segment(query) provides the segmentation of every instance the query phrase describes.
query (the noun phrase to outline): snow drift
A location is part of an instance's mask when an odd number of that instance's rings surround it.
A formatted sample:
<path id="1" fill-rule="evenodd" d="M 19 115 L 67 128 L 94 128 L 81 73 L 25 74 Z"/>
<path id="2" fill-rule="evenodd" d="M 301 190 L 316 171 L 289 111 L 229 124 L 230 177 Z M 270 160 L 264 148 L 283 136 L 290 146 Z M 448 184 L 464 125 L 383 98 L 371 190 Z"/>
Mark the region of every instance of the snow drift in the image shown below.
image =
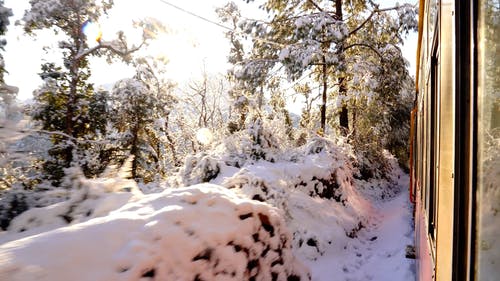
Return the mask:
<path id="1" fill-rule="evenodd" d="M 355 179 L 354 175 L 358 172 L 354 164 L 355 159 L 348 149 L 323 138 L 316 138 L 304 146 L 286 153 L 270 152 L 271 157 L 243 159 L 238 150 L 223 149 L 192 156 L 175 180 L 181 187 L 165 187 L 164 183 L 146 187 L 146 191 L 166 189 L 157 193 L 143 194 L 134 181 L 124 179 L 124 172 L 96 179 L 87 179 L 75 171 L 67 177 L 67 200 L 41 208 L 30 209 L 13 220 L 7 232 L 0 236 L 0 251 L 0 280 L 143 280 L 147 278 L 165 280 L 310 280 L 310 273 L 294 256 L 305 262 L 320 261 L 326 256 L 347 256 L 346 252 L 364 241 L 374 219 L 380 217 L 380 210 L 372 203 L 380 199 L 391 197 L 396 190 L 385 190 L 384 178 L 369 182 Z M 47 201 L 59 196 L 56 191 L 48 191 Z M 338 274 L 345 274 L 339 264 L 335 264 Z"/>
<path id="2" fill-rule="evenodd" d="M 0 280 L 145 280 L 150 278 L 156 280 L 310 280 L 309 271 L 294 258 L 291 248 L 292 239 L 278 210 L 266 204 L 251 200 L 218 185 L 205 184 L 179 189 L 170 189 L 161 193 L 145 195 L 140 199 L 128 203 L 105 216 L 10 242 L 0 246 Z M 110 193 L 107 197 L 117 195 Z"/>
<path id="3" fill-rule="evenodd" d="M 353 164 L 354 158 L 348 148 L 340 146 L 325 138 L 316 137 L 304 146 L 296 150 L 280 154 L 273 150 L 267 154 L 272 155 L 272 161 L 258 160 L 239 158 L 241 154 L 228 149 L 216 149 L 211 155 L 203 154 L 192 158 L 180 172 L 180 184 L 209 181 L 241 192 L 251 199 L 268 203 L 281 210 L 284 214 L 287 225 L 293 234 L 293 248 L 298 255 L 313 260 L 324 254 L 327 248 L 334 247 L 340 251 L 347 245 L 349 239 L 356 237 L 358 232 L 366 226 L 368 220 L 375 211 L 370 201 L 357 188 L 354 175 L 357 171 Z M 262 150 L 266 155 L 268 150 Z"/>

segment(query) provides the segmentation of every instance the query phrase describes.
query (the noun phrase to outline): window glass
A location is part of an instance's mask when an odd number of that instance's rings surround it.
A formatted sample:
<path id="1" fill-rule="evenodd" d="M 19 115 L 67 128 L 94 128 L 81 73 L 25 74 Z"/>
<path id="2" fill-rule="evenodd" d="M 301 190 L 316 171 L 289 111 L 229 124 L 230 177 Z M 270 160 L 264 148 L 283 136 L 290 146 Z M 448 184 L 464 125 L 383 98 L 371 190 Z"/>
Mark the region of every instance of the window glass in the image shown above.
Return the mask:
<path id="1" fill-rule="evenodd" d="M 478 39 L 478 143 L 477 168 L 477 201 L 476 216 L 477 220 L 476 231 L 476 251 L 475 272 L 476 280 L 497 280 L 500 275 L 500 143 L 500 49 L 500 0 L 479 0 Z"/>
<path id="2" fill-rule="evenodd" d="M 428 33 L 429 39 L 429 48 L 431 47 L 433 40 L 434 35 L 436 28 L 436 21 L 438 13 L 438 0 L 430 0 L 429 3 L 428 11 L 429 17 Z"/>

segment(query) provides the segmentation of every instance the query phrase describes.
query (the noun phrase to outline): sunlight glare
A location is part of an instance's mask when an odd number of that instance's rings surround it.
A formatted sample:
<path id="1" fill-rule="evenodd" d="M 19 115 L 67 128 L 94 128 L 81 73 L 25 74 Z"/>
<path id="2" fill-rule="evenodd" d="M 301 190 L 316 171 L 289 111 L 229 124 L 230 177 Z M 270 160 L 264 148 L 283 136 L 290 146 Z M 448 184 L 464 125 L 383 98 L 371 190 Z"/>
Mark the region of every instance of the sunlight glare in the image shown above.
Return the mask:
<path id="1" fill-rule="evenodd" d="M 200 143 L 204 145 L 210 144 L 212 142 L 213 136 L 212 132 L 207 128 L 202 128 L 198 130 L 196 134 L 196 138 L 198 141 Z"/>
<path id="2" fill-rule="evenodd" d="M 90 42 L 89 43 L 99 42 L 100 41 L 102 37 L 102 33 L 100 25 L 91 21 L 86 21 L 83 26 L 82 30 L 86 37 Z"/>

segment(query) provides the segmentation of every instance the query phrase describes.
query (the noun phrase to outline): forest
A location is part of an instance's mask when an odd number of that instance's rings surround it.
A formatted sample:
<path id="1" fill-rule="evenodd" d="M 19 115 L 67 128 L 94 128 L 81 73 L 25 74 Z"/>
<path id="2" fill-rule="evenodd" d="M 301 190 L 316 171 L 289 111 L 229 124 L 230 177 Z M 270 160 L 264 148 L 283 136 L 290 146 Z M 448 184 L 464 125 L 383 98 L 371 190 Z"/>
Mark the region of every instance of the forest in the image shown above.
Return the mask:
<path id="1" fill-rule="evenodd" d="M 374 242 L 378 237 L 368 235 L 374 214 L 373 203 L 399 198 L 408 169 L 410 112 L 414 102 L 414 81 L 401 50 L 406 36 L 417 29 L 417 7 L 412 4 L 383 5 L 371 0 L 328 1 L 316 0 L 278 0 L 229 2 L 215 11 L 230 48 L 226 59 L 231 66 L 225 74 L 202 71 L 201 78 L 183 85 L 166 77 L 168 58 L 148 55 L 148 46 L 168 29 L 160 19 L 146 18 L 130 24 L 143 35 L 132 41 L 123 30 L 112 39 L 102 37 L 98 23 L 114 9 L 113 0 L 29 0 L 30 7 L 17 24 L 33 39 L 48 31 L 58 40 L 57 47 L 50 50 L 60 56 L 40 65 L 39 77 L 43 82 L 27 103 L 17 100 L 18 85 L 8 85 L 3 79 L 9 68 L 2 56 L 7 40 L 0 40 L 0 246 L 15 257 L 11 263 L 0 263 L 0 280 L 67 280 L 79 276 L 79 280 L 142 280 L 146 278 L 161 280 L 311 280 L 310 262 L 343 245 L 355 253 L 349 240 L 365 238 Z M 135 75 L 110 82 L 108 87 L 91 83 L 92 67 L 90 61 L 95 58 L 105 58 L 109 64 L 120 62 L 134 68 Z M 12 10 L 0 0 L 0 35 L 5 37 L 11 25 Z M 83 263 L 66 265 L 59 257 L 72 246 Z M 267 16 L 260 20 L 242 16 L 247 5 L 257 6 Z M 40 253 L 50 252 L 54 262 L 45 262 Z M 338 274 L 354 274 L 350 266 L 340 268 Z M 298 114 L 289 110 L 292 103 L 301 108 Z M 36 270 L 27 266 L 31 263 L 45 264 Z M 69 266 L 66 273 L 56 270 L 60 265 Z M 90 265 L 94 275 L 83 277 Z M 94 253 L 84 245 L 95 245 Z M 350 280 L 367 280 L 365 275 Z"/>

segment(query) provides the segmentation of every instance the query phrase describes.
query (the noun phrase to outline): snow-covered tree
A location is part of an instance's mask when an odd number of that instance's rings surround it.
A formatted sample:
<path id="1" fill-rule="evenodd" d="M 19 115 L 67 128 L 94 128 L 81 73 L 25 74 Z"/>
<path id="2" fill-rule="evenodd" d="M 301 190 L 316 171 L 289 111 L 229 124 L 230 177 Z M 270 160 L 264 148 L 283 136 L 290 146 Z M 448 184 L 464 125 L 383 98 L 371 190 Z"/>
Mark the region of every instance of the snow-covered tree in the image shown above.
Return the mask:
<path id="1" fill-rule="evenodd" d="M 20 120 L 19 108 L 16 102 L 16 96 L 18 92 L 18 88 L 13 86 L 7 85 L 4 80 L 4 74 L 6 71 L 2 52 L 7 42 L 3 37 L 7 31 L 7 28 L 10 23 L 9 17 L 13 15 L 11 9 L 4 6 L 4 1 L 0 0 L 0 191 L 9 187 L 23 175 L 13 162 L 15 159 L 20 157 L 19 153 L 13 151 L 12 147 L 13 143 L 23 136 L 19 131 L 19 118 Z"/>
<path id="2" fill-rule="evenodd" d="M 0 125 L 7 116 L 9 107 L 12 103 L 17 90 L 13 87 L 6 85 L 4 82 L 5 65 L 2 53 L 0 52 L 0 115 Z M 0 0 L 0 37 L 0 51 L 4 51 L 4 47 L 7 42 L 3 37 L 7 31 L 7 26 L 10 24 L 9 17 L 13 15 L 12 10 L 4 6 L 4 1 Z"/>
<path id="3" fill-rule="evenodd" d="M 190 146 L 192 149 L 188 152 L 195 153 L 210 148 L 210 144 L 212 140 L 220 140 L 227 135 L 226 127 L 229 116 L 229 107 L 230 105 L 227 94 L 229 88 L 227 80 L 224 76 L 217 74 L 211 74 L 207 72 L 205 66 L 203 66 L 200 77 L 189 82 L 185 88 L 181 90 L 179 97 L 181 107 L 186 110 L 183 111 L 185 126 L 189 127 L 189 135 L 185 135 L 185 146 Z"/>
<path id="4" fill-rule="evenodd" d="M 3 121 L 7 116 L 9 112 L 9 107 L 13 102 L 18 90 L 14 87 L 5 84 L 4 79 L 5 68 L 5 64 L 2 53 L 0 52 L 0 122 L 3 123 Z M 9 17 L 13 15 L 11 8 L 4 7 L 4 1 L 0 0 L 0 51 L 4 51 L 4 47 L 7 42 L 3 37 L 7 31 L 7 26 L 10 24 Z"/>
<path id="5" fill-rule="evenodd" d="M 5 229 L 8 225 L 11 219 L 30 207 L 29 189 L 31 180 L 28 172 L 36 168 L 36 163 L 32 162 L 25 149 L 23 139 L 27 134 L 23 132 L 25 125 L 23 113 L 21 107 L 16 100 L 18 88 L 14 86 L 7 85 L 4 80 L 4 73 L 7 72 L 4 63 L 3 55 L 4 47 L 7 42 L 3 37 L 7 31 L 7 28 L 10 23 L 9 18 L 12 14 L 12 10 L 4 6 L 4 1 L 0 0 L 0 229 Z M 36 151 L 30 151 L 33 155 Z"/>
<path id="6" fill-rule="evenodd" d="M 263 88 L 265 76 L 271 67 L 252 68 L 250 73 L 246 76 L 243 76 L 242 73 L 246 73 L 247 69 L 240 67 L 240 63 L 247 60 L 249 55 L 248 45 L 245 39 L 239 31 L 239 23 L 241 20 L 241 14 L 239 8 L 234 2 L 230 2 L 223 7 L 216 10 L 219 17 L 225 24 L 230 24 L 233 31 L 226 32 L 226 37 L 229 39 L 231 48 L 227 61 L 235 66 L 228 71 L 228 80 L 230 84 L 230 88 L 228 92 L 231 104 L 228 126 L 229 133 L 232 133 L 244 129 L 246 120 L 249 116 L 253 115 L 252 110 L 256 109 L 260 110 L 262 108 L 263 94 Z"/>
<path id="7" fill-rule="evenodd" d="M 179 161 L 177 153 L 177 144 L 173 138 L 170 126 L 169 116 L 174 106 L 177 102 L 172 94 L 173 84 L 169 81 L 161 78 L 164 71 L 163 63 L 149 58 L 140 58 L 135 61 L 137 72 L 133 78 L 124 79 L 116 83 L 112 92 L 110 107 L 111 107 L 111 118 L 113 125 L 124 137 L 121 141 L 123 149 L 128 150 L 133 157 L 131 174 L 134 179 L 141 179 L 147 182 L 154 180 L 166 174 L 168 170 L 177 165 Z"/>
<path id="8" fill-rule="evenodd" d="M 204 68 L 200 81 L 193 81 L 189 83 L 188 88 L 183 94 L 186 105 L 190 105 L 196 117 L 196 123 L 199 128 L 220 128 L 224 122 L 224 118 L 227 117 L 227 108 L 228 104 L 225 97 L 227 84 L 223 78 L 216 75 L 209 75 Z"/>
<path id="9" fill-rule="evenodd" d="M 388 163 L 383 156 L 383 149 L 390 151 L 398 160 L 401 167 L 408 168 L 410 115 L 414 100 L 414 83 L 408 72 L 405 61 L 402 57 L 399 48 L 390 45 L 384 52 L 384 58 L 373 77 L 377 84 L 372 93 L 365 95 L 358 95 L 349 108 L 352 113 L 352 119 L 353 130 L 351 130 L 350 138 L 359 157 L 360 170 L 365 172 L 363 178 L 374 176 L 378 173 L 387 174 Z M 355 88 L 351 91 L 363 91 Z"/>
<path id="10" fill-rule="evenodd" d="M 154 32 L 144 32 L 142 40 L 139 44 L 130 46 L 124 33 L 119 31 L 117 39 L 110 41 L 103 40 L 99 31 L 94 38 L 89 38 L 90 34 L 86 34 L 86 30 L 97 23 L 101 17 L 114 6 L 112 0 L 99 1 L 95 0 L 30 0 L 31 7 L 25 14 L 23 18 L 25 32 L 35 35 L 37 30 L 51 30 L 60 36 L 59 46 L 63 59 L 62 65 L 50 62 L 42 66 L 41 78 L 46 82 L 35 94 L 36 104 L 33 110 L 35 119 L 39 121 L 46 130 L 60 132 L 54 135 L 53 142 L 57 146 L 53 153 L 57 165 L 48 171 L 59 171 L 80 159 L 75 159 L 75 149 L 78 144 L 77 140 L 84 138 L 91 140 L 98 128 L 103 128 L 104 124 L 97 124 L 99 116 L 91 115 L 92 100 L 95 93 L 92 85 L 88 82 L 91 72 L 88 61 L 89 57 L 100 56 L 114 57 L 129 62 L 131 58 L 131 54 L 142 47 Z M 153 27 L 145 21 L 137 24 L 145 30 Z M 60 175 L 54 175 L 56 180 L 60 179 Z"/>
<path id="11" fill-rule="evenodd" d="M 113 90 L 112 106 L 112 110 L 114 118 L 114 124 L 120 132 L 124 132 L 128 136 L 124 141 L 124 147 L 130 150 L 130 154 L 134 156 L 132 167 L 132 178 L 138 178 L 140 173 L 139 169 L 141 168 L 139 162 L 142 160 L 148 161 L 147 156 L 141 157 L 144 152 L 151 152 L 151 147 L 144 140 L 147 133 L 146 128 L 146 124 L 151 124 L 155 121 L 153 115 L 154 101 L 148 93 L 148 89 L 146 84 L 140 80 L 127 78 L 116 83 Z"/>
<path id="12" fill-rule="evenodd" d="M 10 8 L 4 7 L 4 1 L 2 0 L 0 2 L 0 36 L 4 36 L 7 31 L 7 26 L 10 24 L 9 17 L 13 15 L 12 11 Z M 3 75 L 5 71 L 5 67 L 3 57 L 4 56 L 0 55 L 0 82 L 2 83 L 4 82 L 3 77 Z M 6 41 L 3 37 L 0 41 L 0 50 L 4 51 L 4 46 L 6 45 Z"/>
<path id="13" fill-rule="evenodd" d="M 267 83 L 267 76 L 276 74 L 273 70 L 283 67 L 290 80 L 299 80 L 305 75 L 312 75 L 322 88 L 320 116 L 320 127 L 324 131 L 327 121 L 327 105 L 339 113 L 339 126 L 344 134 L 349 133 L 349 110 L 360 96 L 368 97 L 374 93 L 379 83 L 376 78 L 380 72 L 379 66 L 390 56 L 402 54 L 385 51 L 402 43 L 402 34 L 416 28 L 416 8 L 408 4 L 387 8 L 382 8 L 372 0 L 341 1 L 299 0 L 294 1 L 268 0 L 261 6 L 269 15 L 269 21 L 258 21 L 239 18 L 239 13 L 234 4 L 228 4 L 223 10 L 221 18 L 225 23 L 232 22 L 235 30 L 229 33 L 233 46 L 231 56 L 235 65 L 233 73 L 240 80 L 245 81 L 246 89 L 255 90 Z M 251 49 L 246 51 L 242 42 L 246 36 L 251 36 Z M 328 101 L 330 96 L 336 96 L 336 107 Z"/>

